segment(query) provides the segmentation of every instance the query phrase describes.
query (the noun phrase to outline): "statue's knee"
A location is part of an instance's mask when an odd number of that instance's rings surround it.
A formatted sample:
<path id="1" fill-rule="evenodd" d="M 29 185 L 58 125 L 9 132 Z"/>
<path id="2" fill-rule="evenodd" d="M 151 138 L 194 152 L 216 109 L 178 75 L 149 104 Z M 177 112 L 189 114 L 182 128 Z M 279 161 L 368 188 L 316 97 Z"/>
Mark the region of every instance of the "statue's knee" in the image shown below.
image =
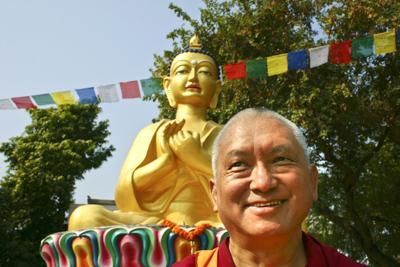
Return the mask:
<path id="1" fill-rule="evenodd" d="M 107 213 L 107 211 L 103 206 L 97 205 L 85 205 L 77 208 L 73 211 L 69 218 L 68 229 L 69 230 L 78 230 L 86 228 L 101 226 L 100 221 L 105 217 L 105 213 Z"/>

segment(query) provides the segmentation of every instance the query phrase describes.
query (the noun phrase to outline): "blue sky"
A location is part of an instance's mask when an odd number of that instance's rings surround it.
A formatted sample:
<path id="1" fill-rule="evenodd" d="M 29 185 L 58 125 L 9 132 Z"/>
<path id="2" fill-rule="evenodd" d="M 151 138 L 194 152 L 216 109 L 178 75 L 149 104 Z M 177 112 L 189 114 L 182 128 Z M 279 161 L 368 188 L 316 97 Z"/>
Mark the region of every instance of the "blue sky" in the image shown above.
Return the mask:
<path id="1" fill-rule="evenodd" d="M 151 74 L 149 70 L 153 65 L 153 55 L 172 47 L 171 41 L 166 39 L 166 35 L 172 30 L 185 24 L 168 7 L 170 0 L 135 1 L 121 0 L 62 0 L 58 1 L 50 0 L 0 0 L 0 99 L 68 90 L 133 80 L 149 78 Z M 101 104 L 103 110 L 99 119 L 109 119 L 111 135 L 108 140 L 117 148 L 113 156 L 98 169 L 86 173 L 84 181 L 78 182 L 74 197 L 77 203 L 86 203 L 86 197 L 113 199 L 115 187 L 123 161 L 134 138 L 140 129 L 151 122 L 159 113 L 155 103 L 135 99 Z M 24 127 L 31 121 L 25 110 L 0 110 L 0 142 L 6 141 L 11 137 L 22 134 Z M 199 18 L 199 9 L 204 4 L 199 0 L 174 0 L 173 2 L 181 7 L 193 17 Z M 4 156 L 0 153 L 0 177 L 4 176 L 6 169 Z"/>

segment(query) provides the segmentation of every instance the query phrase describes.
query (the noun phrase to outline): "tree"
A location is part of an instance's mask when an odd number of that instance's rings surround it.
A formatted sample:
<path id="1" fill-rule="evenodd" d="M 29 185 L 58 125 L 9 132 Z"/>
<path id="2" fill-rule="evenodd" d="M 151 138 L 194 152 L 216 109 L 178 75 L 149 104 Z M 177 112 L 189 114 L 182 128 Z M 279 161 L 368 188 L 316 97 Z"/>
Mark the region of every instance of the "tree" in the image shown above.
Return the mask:
<path id="1" fill-rule="evenodd" d="M 309 141 L 312 159 L 318 166 L 321 173 L 320 182 L 320 199 L 313 209 L 308 221 L 309 231 L 358 260 L 377 266 L 400 266 L 400 209 L 399 205 L 400 171 L 399 165 L 400 137 L 400 52 L 390 54 L 360 58 L 347 65 L 327 64 L 303 71 L 291 71 L 285 74 L 258 80 L 225 81 L 218 108 L 210 113 L 210 118 L 224 124 L 233 114 L 247 107 L 266 107 L 276 111 L 289 118 L 303 128 Z M 200 36 L 204 47 L 215 55 L 218 62 L 225 64 L 306 49 L 333 42 L 362 37 L 386 31 L 400 26 L 400 1 L 317 1 L 309 0 L 303 1 L 287 0 L 283 1 L 235 0 L 226 1 L 206 0 L 199 21 L 193 19 L 180 8 L 171 3 L 170 8 L 191 26 L 175 29 L 168 36 L 174 43 L 174 51 L 165 51 L 163 56 L 155 56 L 154 77 L 161 77 L 166 73 L 168 65 L 179 47 L 185 46 L 191 35 L 195 32 Z M 160 118 L 173 118 L 173 112 L 161 93 L 148 99 L 159 102 Z M 327 36 L 321 38 L 321 32 Z"/>
<path id="2" fill-rule="evenodd" d="M 0 182 L 1 219 L 0 220 L 2 236 L 0 255 L 0 266 L 39 266 L 41 261 L 38 251 L 40 240 L 49 234 L 65 230 L 66 213 L 73 201 L 73 193 L 76 180 L 83 179 L 83 174 L 90 169 L 98 168 L 111 154 L 115 147 L 108 144 L 106 138 L 109 134 L 107 121 L 96 122 L 100 109 L 97 105 L 64 105 L 57 108 L 28 110 L 33 122 L 26 127 L 23 135 L 11 138 L 9 142 L 1 143 L 0 152 L 4 153 L 8 167 L 6 175 Z"/>

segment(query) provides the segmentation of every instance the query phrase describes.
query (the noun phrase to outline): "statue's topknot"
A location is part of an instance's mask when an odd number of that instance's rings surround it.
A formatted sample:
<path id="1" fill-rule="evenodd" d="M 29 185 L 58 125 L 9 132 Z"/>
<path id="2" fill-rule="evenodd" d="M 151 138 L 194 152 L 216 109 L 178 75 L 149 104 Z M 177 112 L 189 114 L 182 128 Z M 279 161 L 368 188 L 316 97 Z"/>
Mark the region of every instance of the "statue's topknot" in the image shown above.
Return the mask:
<path id="1" fill-rule="evenodd" d="M 200 49 L 202 48 L 201 45 L 199 37 L 196 34 L 192 37 L 191 38 L 189 42 L 189 48 L 194 49 Z"/>

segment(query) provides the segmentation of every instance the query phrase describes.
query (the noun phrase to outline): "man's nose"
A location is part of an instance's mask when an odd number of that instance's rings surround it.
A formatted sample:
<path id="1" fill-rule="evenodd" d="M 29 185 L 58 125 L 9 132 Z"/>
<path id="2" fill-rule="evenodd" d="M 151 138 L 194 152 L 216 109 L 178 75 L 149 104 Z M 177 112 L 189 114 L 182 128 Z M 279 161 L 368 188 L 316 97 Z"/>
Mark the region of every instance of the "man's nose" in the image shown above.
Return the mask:
<path id="1" fill-rule="evenodd" d="M 251 190 L 257 192 L 267 192 L 273 189 L 278 185 L 277 180 L 273 173 L 271 173 L 265 165 L 266 164 L 259 164 L 253 169 L 252 174 L 252 178 L 251 182 L 250 187 Z"/>

